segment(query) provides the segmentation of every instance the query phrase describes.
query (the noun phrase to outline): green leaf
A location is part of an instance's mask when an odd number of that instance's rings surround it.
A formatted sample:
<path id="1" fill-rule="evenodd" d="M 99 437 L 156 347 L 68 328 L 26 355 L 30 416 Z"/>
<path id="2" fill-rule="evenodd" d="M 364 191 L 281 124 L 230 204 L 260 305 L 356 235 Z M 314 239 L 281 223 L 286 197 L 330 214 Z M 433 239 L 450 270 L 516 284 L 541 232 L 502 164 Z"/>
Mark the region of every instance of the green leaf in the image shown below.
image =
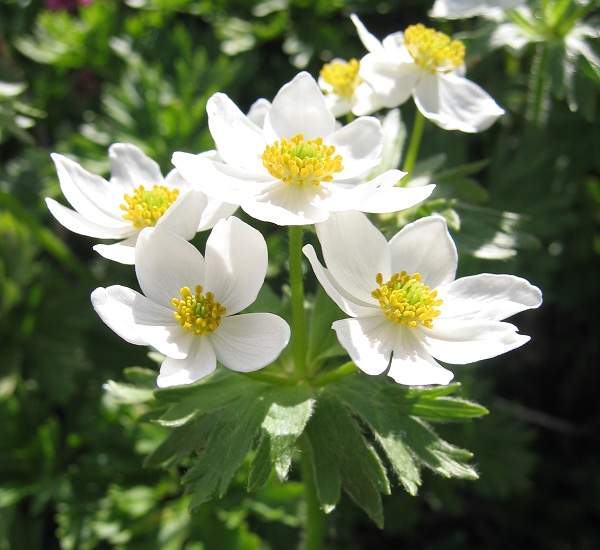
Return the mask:
<path id="1" fill-rule="evenodd" d="M 332 456 L 344 488 L 350 496 L 369 516 L 379 527 L 383 526 L 383 511 L 380 493 L 389 494 L 390 490 L 384 467 L 374 449 L 363 436 L 360 428 L 355 419 L 350 416 L 342 403 L 335 396 L 324 393 L 318 399 L 316 411 L 307 428 L 307 434 L 310 440 L 313 456 L 317 453 L 324 452 Z M 322 492 L 332 496 L 334 487 L 319 487 L 323 480 L 323 472 L 318 472 L 318 466 L 322 464 L 315 464 L 317 491 L 320 499 Z M 324 506 L 332 503 L 321 501 Z"/>
<path id="2" fill-rule="evenodd" d="M 307 426 L 306 433 L 308 442 L 307 447 L 310 454 L 310 459 L 313 470 L 318 499 L 322 507 L 327 514 L 335 508 L 339 500 L 341 492 L 341 479 L 336 459 L 335 448 L 328 444 L 329 436 L 327 425 L 320 421 L 321 412 L 317 411 L 314 418 Z"/>
<path id="3" fill-rule="evenodd" d="M 191 494 L 190 511 L 196 511 L 201 504 L 214 496 L 222 497 L 225 493 L 233 476 L 250 450 L 262 422 L 268 411 L 269 403 L 264 394 L 247 393 L 223 409 L 215 417 L 210 434 L 196 461 L 187 473 L 183 480 Z"/>
<path id="4" fill-rule="evenodd" d="M 170 429 L 168 435 L 155 450 L 151 454 L 147 456 L 144 462 L 144 466 L 149 467 L 154 467 L 162 465 L 168 466 L 178 464 L 187 457 L 197 448 L 201 447 L 205 442 L 209 436 L 218 413 L 211 413 L 196 419 L 189 423 L 177 428 Z"/>
<path id="5" fill-rule="evenodd" d="M 464 420 L 479 417 L 488 414 L 488 410 L 480 405 L 460 398 L 443 396 L 438 394 L 431 395 L 420 389 L 413 389 L 410 393 L 400 386 L 389 386 L 382 389 L 382 395 L 384 399 L 397 403 L 397 412 L 412 416 L 417 416 L 429 420 L 445 421 Z"/>
<path id="6" fill-rule="evenodd" d="M 367 424 L 389 460 L 394 472 L 407 491 L 412 495 L 416 495 L 421 482 L 419 467 L 404 439 L 404 435 L 394 420 L 394 416 L 388 413 L 388 407 L 393 410 L 398 401 L 390 399 L 386 400 L 380 397 L 382 382 L 376 378 L 370 379 L 349 377 L 342 382 L 338 384 L 335 390 L 345 405 L 354 412 Z M 451 385 L 423 390 L 432 392 L 439 391 L 456 391 Z M 408 393 L 412 390 L 404 390 Z"/>
<path id="7" fill-rule="evenodd" d="M 257 491 L 263 487 L 269 479 L 272 468 L 271 455 L 271 438 L 269 432 L 263 431 L 258 446 L 251 463 L 248 478 L 248 491 L 253 492 Z"/>
<path id="8" fill-rule="evenodd" d="M 284 481 L 288 475 L 296 440 L 302 433 L 312 413 L 314 401 L 309 387 L 305 385 L 299 385 L 293 388 L 279 388 L 270 395 L 272 403 L 261 427 L 269 436 L 271 458 L 274 464 L 277 477 L 279 481 Z"/>
<path id="9" fill-rule="evenodd" d="M 244 376 L 225 370 L 221 375 L 211 377 L 208 381 L 193 385 L 162 390 L 158 390 L 155 394 L 158 400 L 162 400 L 175 403 L 156 421 L 162 425 L 172 427 L 183 425 L 197 416 L 222 407 L 243 395 L 261 392 L 266 386 L 261 383 Z"/>
<path id="10" fill-rule="evenodd" d="M 438 437 L 435 433 L 425 422 L 413 417 L 396 414 L 395 419 L 396 429 L 403 434 L 403 440 L 421 462 L 438 474 L 444 477 L 453 477 L 467 479 L 477 479 L 478 475 L 473 467 L 466 463 L 472 459 L 472 453 L 454 446 Z"/>
<path id="11" fill-rule="evenodd" d="M 133 385 L 116 382 L 112 380 L 108 380 L 103 386 L 105 391 L 122 402 L 131 404 L 147 402 L 153 400 L 153 390 L 138 387 Z"/>

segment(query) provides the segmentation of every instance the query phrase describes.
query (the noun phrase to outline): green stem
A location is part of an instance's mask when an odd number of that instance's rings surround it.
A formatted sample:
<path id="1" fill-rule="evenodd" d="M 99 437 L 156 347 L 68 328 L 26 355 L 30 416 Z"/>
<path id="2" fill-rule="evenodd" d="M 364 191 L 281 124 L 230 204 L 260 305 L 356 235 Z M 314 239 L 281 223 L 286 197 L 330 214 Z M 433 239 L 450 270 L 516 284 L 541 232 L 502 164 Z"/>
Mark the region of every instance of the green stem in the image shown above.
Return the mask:
<path id="1" fill-rule="evenodd" d="M 312 382 L 312 387 L 322 386 L 326 385 L 336 380 L 344 377 L 356 372 L 357 368 L 355 364 L 351 360 L 334 369 L 326 372 L 314 378 Z"/>
<path id="2" fill-rule="evenodd" d="M 417 108 L 410 139 L 402 170 L 408 173 L 401 181 L 402 185 L 406 185 L 412 174 L 418 155 L 426 118 Z"/>
<path id="3" fill-rule="evenodd" d="M 534 80 L 532 84 L 532 99 L 530 105 L 530 116 L 534 125 L 538 126 L 542 123 L 544 116 L 544 102 L 546 98 L 547 78 L 546 72 L 549 54 L 547 44 L 539 44 L 532 65 L 532 73 Z"/>
<path id="4" fill-rule="evenodd" d="M 306 360 L 307 339 L 306 332 L 306 319 L 304 307 L 304 294 L 302 264 L 302 233 L 303 231 L 301 226 L 289 226 L 289 268 L 291 295 L 292 317 L 292 346 L 295 370 L 296 374 L 300 380 L 308 380 L 308 374 Z"/>
<path id="5" fill-rule="evenodd" d="M 304 487 L 304 496 L 306 509 L 306 513 L 303 537 L 301 548 L 303 550 L 321 550 L 323 546 L 323 539 L 325 528 L 325 515 L 320 505 L 317 493 L 316 484 L 311 459 L 311 454 L 307 435 L 303 434 L 300 439 L 301 448 L 300 461 L 301 474 Z"/>

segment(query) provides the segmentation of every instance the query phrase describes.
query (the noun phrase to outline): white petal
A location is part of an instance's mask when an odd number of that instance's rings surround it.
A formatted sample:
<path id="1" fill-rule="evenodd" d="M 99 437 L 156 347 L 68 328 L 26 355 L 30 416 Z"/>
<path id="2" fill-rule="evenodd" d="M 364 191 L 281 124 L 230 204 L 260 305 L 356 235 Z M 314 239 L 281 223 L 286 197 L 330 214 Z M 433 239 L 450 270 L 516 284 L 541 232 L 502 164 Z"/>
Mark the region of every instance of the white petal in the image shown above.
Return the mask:
<path id="1" fill-rule="evenodd" d="M 170 189 L 178 189 L 180 192 L 180 196 L 194 189 L 192 185 L 185 179 L 177 169 L 171 169 L 165 177 L 163 185 Z M 212 151 L 208 152 L 199 154 L 210 158 L 211 153 L 218 157 L 216 151 Z"/>
<path id="2" fill-rule="evenodd" d="M 213 293 L 217 301 L 227 309 L 227 316 L 232 315 L 242 310 L 254 302 L 265 279 L 268 263 L 268 255 L 267 246 L 264 238 L 260 232 L 235 217 L 231 217 L 226 220 L 220 220 L 215 226 L 207 240 L 205 254 L 205 290 Z"/>
<path id="3" fill-rule="evenodd" d="M 112 286 L 105 289 L 101 288 L 95 290 L 92 294 L 92 305 L 100 317 L 111 329 L 128 342 L 139 345 L 147 344 L 155 348 L 165 355 L 176 358 L 182 358 L 187 354 L 193 335 L 183 329 L 173 315 L 173 311 L 154 302 L 142 295 L 128 288 L 120 286 Z"/>
<path id="4" fill-rule="evenodd" d="M 99 254 L 105 258 L 126 265 L 134 265 L 135 261 L 135 247 L 139 234 L 137 231 L 136 234 L 122 241 L 110 245 L 98 244 L 93 246 L 93 249 Z"/>
<path id="5" fill-rule="evenodd" d="M 167 209 L 165 213 L 157 222 L 156 227 L 162 229 L 172 232 L 188 240 L 192 239 L 198 230 L 203 211 L 206 207 L 208 201 L 206 195 L 199 191 L 189 191 L 189 192 L 179 196 L 175 202 Z"/>
<path id="6" fill-rule="evenodd" d="M 143 153 L 140 148 L 132 144 L 117 143 L 110 146 L 109 151 L 109 158 L 111 166 L 111 184 L 115 184 L 125 192 L 131 194 L 133 190 L 142 185 L 147 189 L 151 189 L 155 185 L 162 185 L 163 181 L 163 176 L 159 166 L 155 161 Z"/>
<path id="7" fill-rule="evenodd" d="M 263 189 L 266 184 L 250 181 L 245 177 L 236 177 L 223 171 L 229 166 L 212 160 L 204 156 L 180 152 L 174 152 L 172 161 L 184 178 L 196 188 L 203 192 L 209 197 L 233 204 L 238 204 L 252 197 Z M 263 175 L 267 171 L 263 169 Z"/>
<path id="8" fill-rule="evenodd" d="M 223 318 L 219 327 L 210 337 L 211 342 L 214 347 L 218 361 L 228 368 L 238 372 L 250 372 L 265 367 L 274 361 L 289 342 L 290 336 L 290 326 L 281 318 L 271 313 L 252 313 Z"/>
<path id="9" fill-rule="evenodd" d="M 369 52 L 374 52 L 378 51 L 383 50 L 382 43 L 372 34 L 368 31 L 364 25 L 360 20 L 355 14 L 351 14 L 351 19 L 355 26 L 361 41 L 365 47 Z"/>
<path id="10" fill-rule="evenodd" d="M 107 288 L 98 288 L 93 291 L 91 295 L 91 300 L 93 307 L 105 324 L 123 339 L 130 343 L 138 345 L 145 345 L 147 342 L 138 335 L 132 309 L 136 297 L 145 298 L 130 288 L 119 286 L 112 286 Z"/>
<path id="11" fill-rule="evenodd" d="M 421 77 L 423 71 L 415 63 L 401 63 L 386 54 L 378 54 L 372 53 L 365 56 L 361 61 L 360 75 L 373 89 L 377 96 L 377 100 L 385 107 L 394 108 L 406 102 L 410 97 L 416 84 Z"/>
<path id="12" fill-rule="evenodd" d="M 254 218 L 283 226 L 290 225 L 303 225 L 321 222 L 328 218 L 329 213 L 310 201 L 315 198 L 315 192 L 311 189 L 289 185 L 276 181 L 263 194 L 240 204 L 242 209 Z"/>
<path id="13" fill-rule="evenodd" d="M 388 320 L 382 313 L 381 315 L 352 319 L 346 319 L 335 321 L 332 326 L 340 343 L 348 353 L 352 361 L 365 373 L 371 375 L 378 375 L 385 371 L 389 364 L 394 342 L 398 332 L 398 326 Z"/>
<path id="14" fill-rule="evenodd" d="M 316 226 L 317 233 L 322 249 L 324 260 L 332 276 L 347 293 L 364 303 L 374 303 L 371 293 L 377 286 L 375 278 L 378 273 L 382 273 L 385 281 L 390 276 L 391 260 L 387 241 L 381 233 L 368 219 L 363 213 L 354 211 L 332 213 L 328 220 Z"/>
<path id="15" fill-rule="evenodd" d="M 141 288 L 144 294 L 153 301 L 168 308 L 172 308 L 171 302 L 173 298 L 181 298 L 180 289 L 185 286 L 189 287 L 193 292 L 196 285 L 204 285 L 204 259 L 198 250 L 191 244 L 181 237 L 169 232 L 154 228 L 146 228 L 141 232 L 136 247 L 135 270 Z"/>
<path id="16" fill-rule="evenodd" d="M 314 248 L 310 245 L 303 246 L 303 252 L 310 262 L 314 272 L 321 285 L 333 301 L 348 315 L 353 317 L 368 316 L 377 312 L 378 308 L 372 300 L 371 303 L 364 303 L 355 297 L 350 295 L 331 275 L 329 271 L 321 265 L 317 258 Z"/>
<path id="17" fill-rule="evenodd" d="M 383 144 L 383 133 L 380 121 L 373 117 L 360 117 L 335 132 L 332 143 L 336 148 L 335 154 L 342 155 L 343 171 L 334 175 L 335 181 L 345 181 L 366 176 L 379 161 Z"/>
<path id="18" fill-rule="evenodd" d="M 415 103 L 422 114 L 446 130 L 457 130 L 470 133 L 480 132 L 490 127 L 504 112 L 484 90 L 476 84 L 464 78 L 451 74 L 430 74 L 425 72 L 415 88 L 414 95 Z"/>
<path id="19" fill-rule="evenodd" d="M 421 202 L 430 196 L 436 185 L 429 185 L 418 187 L 401 187 L 395 186 L 406 173 L 396 170 L 389 170 L 366 183 L 358 185 L 353 189 L 365 195 L 357 203 L 356 209 L 362 212 L 377 213 L 383 213 L 396 212 L 413 206 Z M 362 186 L 366 189 L 361 190 Z"/>
<path id="20" fill-rule="evenodd" d="M 190 384 L 199 380 L 211 374 L 216 368 L 216 356 L 209 339 L 204 337 L 194 338 L 194 344 L 186 358 L 180 359 L 166 358 L 161 365 L 157 383 L 158 387 L 162 388 Z"/>
<path id="21" fill-rule="evenodd" d="M 440 318 L 446 319 L 457 318 L 467 320 L 502 320 L 522 311 L 539 307 L 542 302 L 541 291 L 526 280 L 512 275 L 494 274 L 480 274 L 458 279 L 439 289 L 440 297 L 444 299 L 444 303 L 441 309 L 442 313 Z"/>
<path id="22" fill-rule="evenodd" d="M 438 318 L 433 321 L 433 329 L 419 328 L 426 349 L 435 359 L 454 364 L 466 364 L 497 356 L 519 347 L 529 341 L 529 336 L 517 334 L 517 327 L 505 322 L 493 321 L 479 321 L 447 320 Z"/>
<path id="23" fill-rule="evenodd" d="M 421 281 L 433 290 L 441 285 L 452 281 L 455 277 L 458 259 L 456 247 L 448 231 L 445 220 L 440 216 L 422 218 L 406 226 L 392 238 L 389 244 L 392 258 L 392 271 L 396 273 L 404 270 L 410 275 L 417 273 L 421 273 Z"/>
<path id="24" fill-rule="evenodd" d="M 263 166 L 260 157 L 264 151 L 266 145 L 260 128 L 245 116 L 229 97 L 221 93 L 216 93 L 207 102 L 208 119 L 210 131 L 216 145 L 217 150 L 223 161 L 234 166 L 257 170 Z M 184 177 L 188 178 L 184 172 Z M 179 169 L 179 165 L 175 164 Z"/>
<path id="25" fill-rule="evenodd" d="M 231 204 L 212 198 L 208 198 L 207 205 L 202 214 L 198 228 L 198 231 L 204 231 L 212 228 L 221 218 L 227 218 L 235 213 L 239 206 L 236 204 Z"/>
<path id="26" fill-rule="evenodd" d="M 413 334 L 413 329 L 405 327 L 400 331 L 400 336 L 396 341 L 392 361 L 388 375 L 398 383 L 405 385 L 412 385 L 447 384 L 453 379 L 453 373 L 437 363 L 424 348 L 417 335 Z"/>
<path id="27" fill-rule="evenodd" d="M 118 228 L 122 227 L 123 221 L 122 215 L 123 211 L 119 208 L 119 204 L 124 203 L 123 190 L 111 185 L 104 179 L 87 171 L 75 162 L 61 155 L 54 153 L 51 156 L 55 164 L 62 192 L 72 207 L 84 217 L 94 223 L 100 226 Z"/>
<path id="28" fill-rule="evenodd" d="M 266 142 L 270 144 L 284 137 L 288 139 L 301 132 L 306 140 L 321 137 L 326 139 L 333 134 L 335 127 L 335 118 L 327 108 L 323 95 L 317 83 L 311 75 L 305 72 L 301 72 L 288 83 L 282 87 L 274 99 L 271 108 L 265 118 L 264 133 Z"/>
<path id="29" fill-rule="evenodd" d="M 264 122 L 266 114 L 271 109 L 271 104 L 267 99 L 261 98 L 254 102 L 251 107 L 247 115 L 248 119 L 261 128 L 264 126 Z"/>
<path id="30" fill-rule="evenodd" d="M 108 227 L 99 225 L 86 218 L 79 213 L 64 206 L 50 198 L 46 198 L 46 203 L 49 210 L 59 223 L 69 230 L 75 233 L 91 237 L 106 239 L 117 239 L 124 238 L 131 233 L 136 231 L 130 223 L 124 222 L 118 227 L 114 224 Z"/>

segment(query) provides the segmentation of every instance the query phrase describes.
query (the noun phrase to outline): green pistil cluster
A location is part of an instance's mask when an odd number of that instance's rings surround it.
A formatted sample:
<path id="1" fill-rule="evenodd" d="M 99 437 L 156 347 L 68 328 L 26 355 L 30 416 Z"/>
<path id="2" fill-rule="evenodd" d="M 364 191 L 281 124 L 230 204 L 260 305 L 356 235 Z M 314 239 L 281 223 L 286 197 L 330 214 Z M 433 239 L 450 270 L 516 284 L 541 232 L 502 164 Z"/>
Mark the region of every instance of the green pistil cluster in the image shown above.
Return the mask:
<path id="1" fill-rule="evenodd" d="M 333 174 L 343 170 L 341 155 L 334 156 L 335 146 L 324 145 L 321 137 L 305 141 L 302 133 L 298 134 L 289 140 L 282 138 L 281 142 L 277 141 L 271 146 L 267 146 L 262 156 L 263 165 L 271 175 L 289 185 L 302 186 L 311 185 L 318 186 L 323 182 L 333 182 Z"/>
<path id="2" fill-rule="evenodd" d="M 121 210 L 124 210 L 123 219 L 130 221 L 135 228 L 140 229 L 147 227 L 153 227 L 175 201 L 179 195 L 179 189 L 170 189 L 164 186 L 154 185 L 151 190 L 148 190 L 142 185 L 135 189 L 132 197 L 128 194 L 124 195 L 125 204 L 120 205 Z"/>
<path id="3" fill-rule="evenodd" d="M 348 63 L 337 61 L 325 64 L 320 71 L 321 78 L 332 87 L 331 92 L 339 96 L 350 97 L 354 95 L 356 88 L 360 85 L 362 81 L 359 76 L 360 63 L 355 59 L 351 59 Z"/>
<path id="4" fill-rule="evenodd" d="M 464 63 L 465 52 L 465 48 L 463 43 L 457 40 L 451 40 L 449 36 L 445 34 L 426 27 L 421 24 L 409 26 L 404 33 L 404 42 L 410 54 L 418 65 L 433 73 L 437 71 L 442 72 L 449 72 Z"/>
<path id="5" fill-rule="evenodd" d="M 439 316 L 441 312 L 437 309 L 444 301 L 437 298 L 438 291 L 431 291 L 429 287 L 420 282 L 421 276 L 418 272 L 409 277 L 406 271 L 393 274 L 390 280 L 384 284 L 381 272 L 376 277 L 376 281 L 379 287 L 371 293 L 378 301 L 387 318 L 404 326 L 415 327 L 421 325 L 427 328 L 433 328 L 433 319 Z"/>
<path id="6" fill-rule="evenodd" d="M 189 330 L 196 335 L 205 335 L 214 332 L 220 324 L 221 318 L 226 312 L 226 308 L 220 305 L 219 302 L 215 301 L 213 293 L 207 292 L 205 296 L 202 293 L 203 287 L 197 284 L 193 295 L 189 287 L 183 287 L 180 289 L 181 299 L 173 297 L 172 304 L 177 310 L 174 315 L 184 329 Z"/>

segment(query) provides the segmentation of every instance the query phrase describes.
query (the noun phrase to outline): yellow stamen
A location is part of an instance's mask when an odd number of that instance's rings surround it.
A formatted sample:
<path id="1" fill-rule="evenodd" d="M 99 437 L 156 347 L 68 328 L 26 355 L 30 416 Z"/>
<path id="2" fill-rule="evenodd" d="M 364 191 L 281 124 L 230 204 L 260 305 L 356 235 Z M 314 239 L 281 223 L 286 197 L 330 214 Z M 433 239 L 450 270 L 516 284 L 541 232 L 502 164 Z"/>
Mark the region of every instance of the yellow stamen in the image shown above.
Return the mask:
<path id="1" fill-rule="evenodd" d="M 289 140 L 282 138 L 281 143 L 277 141 L 271 146 L 267 146 L 261 158 L 264 166 L 272 176 L 290 185 L 302 186 L 309 185 L 319 186 L 321 182 L 332 182 L 334 173 L 343 171 L 342 159 L 340 155 L 333 156 L 335 152 L 335 146 L 324 145 L 320 137 L 305 141 L 302 134 L 298 134 Z"/>
<path id="2" fill-rule="evenodd" d="M 406 271 L 393 274 L 389 281 L 383 284 L 383 277 L 381 273 L 377 274 L 376 279 L 379 288 L 372 292 L 372 296 L 379 301 L 380 306 L 389 320 L 413 328 L 421 325 L 427 328 L 433 328 L 432 321 L 442 313 L 437 309 L 444 301 L 437 298 L 438 291 L 431 291 L 429 287 L 420 282 L 421 276 L 418 272 L 409 277 Z"/>
<path id="3" fill-rule="evenodd" d="M 421 24 L 409 26 L 404 33 L 404 42 L 410 54 L 418 65 L 433 73 L 437 71 L 442 72 L 449 72 L 464 63 L 465 52 L 465 48 L 463 43 L 457 40 L 451 40 L 449 36 L 445 34 L 426 27 Z"/>
<path id="4" fill-rule="evenodd" d="M 126 212 L 123 216 L 125 220 L 130 221 L 135 228 L 140 229 L 147 227 L 153 227 L 166 211 L 175 201 L 180 193 L 178 189 L 170 189 L 164 186 L 154 185 L 151 190 L 146 190 L 143 184 L 134 190 L 133 197 L 128 194 L 124 195 L 125 204 L 121 204 L 120 208 Z"/>
<path id="5" fill-rule="evenodd" d="M 360 64 L 356 59 L 351 59 L 348 63 L 340 61 L 336 61 L 324 65 L 319 73 L 322 79 L 332 87 L 331 93 L 341 96 L 350 97 L 354 95 L 356 88 L 360 85 L 362 81 L 358 75 Z"/>
<path id="6" fill-rule="evenodd" d="M 219 302 L 215 301 L 213 293 L 207 292 L 204 296 L 202 293 L 203 287 L 197 284 L 193 295 L 189 287 L 183 287 L 180 289 L 181 299 L 173 297 L 172 304 L 177 310 L 174 315 L 184 329 L 189 330 L 196 335 L 206 335 L 215 331 L 220 324 L 221 318 L 226 312 L 226 308 L 221 306 Z"/>

